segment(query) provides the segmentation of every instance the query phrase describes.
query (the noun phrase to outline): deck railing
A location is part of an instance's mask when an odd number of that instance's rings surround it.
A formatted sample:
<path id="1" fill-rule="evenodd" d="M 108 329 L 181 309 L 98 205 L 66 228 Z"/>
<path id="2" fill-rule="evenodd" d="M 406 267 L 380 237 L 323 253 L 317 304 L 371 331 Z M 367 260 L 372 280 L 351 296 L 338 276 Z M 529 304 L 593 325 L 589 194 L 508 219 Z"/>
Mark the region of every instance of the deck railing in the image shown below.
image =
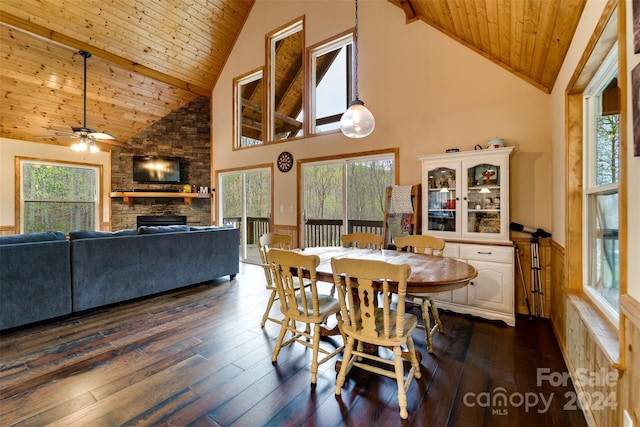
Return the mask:
<path id="1" fill-rule="evenodd" d="M 307 219 L 305 222 L 304 247 L 321 246 L 341 246 L 340 236 L 345 233 L 342 219 Z M 383 229 L 383 221 L 379 220 L 348 220 L 348 225 L 346 233 L 361 232 L 367 232 L 382 235 Z"/>
<path id="2" fill-rule="evenodd" d="M 247 217 L 247 244 L 251 245 L 258 244 L 260 236 L 270 231 L 270 223 L 268 217 Z M 242 234 L 242 221 L 241 217 L 228 217 L 223 219 L 223 224 L 232 226 L 240 229 Z"/>
<path id="3" fill-rule="evenodd" d="M 304 247 L 321 246 L 341 246 L 340 236 L 345 233 L 342 219 L 306 219 L 304 226 L 304 232 L 305 238 Z M 247 244 L 258 244 L 260 236 L 270 231 L 270 225 L 269 218 L 265 217 L 247 217 Z M 383 221 L 369 220 L 349 220 L 346 233 L 359 232 L 367 232 L 382 235 L 383 229 Z M 223 219 L 223 224 L 227 225 L 231 225 L 242 230 L 242 223 L 240 217 L 228 217 Z"/>

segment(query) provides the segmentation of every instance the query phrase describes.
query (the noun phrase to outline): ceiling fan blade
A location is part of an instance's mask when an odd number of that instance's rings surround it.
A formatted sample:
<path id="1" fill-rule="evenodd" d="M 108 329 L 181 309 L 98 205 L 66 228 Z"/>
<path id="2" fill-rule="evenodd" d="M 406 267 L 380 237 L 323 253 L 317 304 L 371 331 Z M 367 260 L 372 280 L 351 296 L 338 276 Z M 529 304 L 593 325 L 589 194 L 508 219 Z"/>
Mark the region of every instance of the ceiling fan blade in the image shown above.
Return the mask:
<path id="1" fill-rule="evenodd" d="M 38 135 L 34 137 L 37 138 L 46 138 L 50 139 L 63 138 L 61 139 L 68 138 L 78 138 L 78 136 L 73 134 L 65 135 L 55 134 L 57 135 Z"/>
<path id="2" fill-rule="evenodd" d="M 74 134 L 69 130 L 64 130 L 51 127 L 43 126 L 42 128 L 47 130 L 56 132 L 64 134 L 70 135 Z"/>
<path id="3" fill-rule="evenodd" d="M 90 132 L 87 136 L 96 140 L 113 140 L 116 138 L 115 137 L 109 134 L 100 132 Z"/>

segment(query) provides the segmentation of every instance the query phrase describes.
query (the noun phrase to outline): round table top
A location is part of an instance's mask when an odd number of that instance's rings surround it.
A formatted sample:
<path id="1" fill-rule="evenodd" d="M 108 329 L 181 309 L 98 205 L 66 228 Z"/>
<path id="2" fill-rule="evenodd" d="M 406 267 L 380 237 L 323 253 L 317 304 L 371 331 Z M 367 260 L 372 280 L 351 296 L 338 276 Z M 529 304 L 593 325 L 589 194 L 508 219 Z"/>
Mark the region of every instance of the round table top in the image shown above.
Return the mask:
<path id="1" fill-rule="evenodd" d="M 470 280 L 477 276 L 477 270 L 470 264 L 450 258 L 392 250 L 379 250 L 337 247 L 312 247 L 298 250 L 305 255 L 317 255 L 320 259 L 320 264 L 316 269 L 317 279 L 322 281 L 333 282 L 330 258 L 353 258 L 384 261 L 394 264 L 408 264 L 411 268 L 411 273 L 407 281 L 407 291 L 411 293 L 432 293 L 449 291 L 466 286 Z"/>

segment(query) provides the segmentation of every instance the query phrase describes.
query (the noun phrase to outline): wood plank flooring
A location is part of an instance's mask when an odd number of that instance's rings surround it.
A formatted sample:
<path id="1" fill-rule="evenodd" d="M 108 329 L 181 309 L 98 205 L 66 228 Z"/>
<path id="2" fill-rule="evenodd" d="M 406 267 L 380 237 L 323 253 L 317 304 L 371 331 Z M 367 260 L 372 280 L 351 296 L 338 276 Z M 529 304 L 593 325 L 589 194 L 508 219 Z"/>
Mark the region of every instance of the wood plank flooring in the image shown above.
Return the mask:
<path id="1" fill-rule="evenodd" d="M 244 264 L 234 282 L 227 277 L 213 282 L 64 319 L 0 334 L 0 426 L 118 426 L 141 425 L 221 426 L 587 426 L 581 410 L 563 410 L 573 386 L 550 387 L 548 383 L 537 384 L 536 368 L 547 368 L 552 372 L 567 371 L 548 320 L 518 317 L 516 328 L 442 311 L 445 333 L 434 336 L 434 355 L 427 354 L 423 330 L 414 331 L 415 346 L 423 355 L 421 380 L 415 380 L 408 391 L 409 419 L 403 422 L 398 415 L 396 382 L 358 369 L 350 375 L 339 398 L 334 395 L 335 372 L 333 360 L 320 366 L 317 387 L 310 387 L 310 350 L 298 344 L 283 348 L 276 365 L 271 364 L 271 354 L 280 326 L 269 321 L 264 330 L 259 327 L 268 296 L 261 267 Z M 533 397 L 551 399 L 549 409 L 540 401 L 533 405 Z M 328 347 L 340 343 L 339 339 L 322 343 Z M 507 397 L 506 405 L 501 404 L 500 395 Z M 523 399 L 532 403 L 527 409 Z M 277 314 L 277 301 L 272 312 Z"/>

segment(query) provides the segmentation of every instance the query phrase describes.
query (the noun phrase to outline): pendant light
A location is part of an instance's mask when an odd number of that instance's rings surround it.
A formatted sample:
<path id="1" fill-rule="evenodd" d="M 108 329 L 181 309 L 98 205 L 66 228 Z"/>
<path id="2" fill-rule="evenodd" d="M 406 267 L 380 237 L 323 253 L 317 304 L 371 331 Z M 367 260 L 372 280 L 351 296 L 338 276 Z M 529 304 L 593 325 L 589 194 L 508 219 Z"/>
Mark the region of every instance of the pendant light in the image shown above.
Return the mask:
<path id="1" fill-rule="evenodd" d="M 355 30 L 354 45 L 354 65 L 353 69 L 354 75 L 354 99 L 351 103 L 350 106 L 342 116 L 340 122 L 340 129 L 345 136 L 352 138 L 362 138 L 371 134 L 375 127 L 375 120 L 371 112 L 364 106 L 364 102 L 359 99 L 358 86 L 358 0 L 355 0 Z"/>

